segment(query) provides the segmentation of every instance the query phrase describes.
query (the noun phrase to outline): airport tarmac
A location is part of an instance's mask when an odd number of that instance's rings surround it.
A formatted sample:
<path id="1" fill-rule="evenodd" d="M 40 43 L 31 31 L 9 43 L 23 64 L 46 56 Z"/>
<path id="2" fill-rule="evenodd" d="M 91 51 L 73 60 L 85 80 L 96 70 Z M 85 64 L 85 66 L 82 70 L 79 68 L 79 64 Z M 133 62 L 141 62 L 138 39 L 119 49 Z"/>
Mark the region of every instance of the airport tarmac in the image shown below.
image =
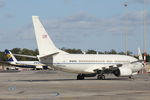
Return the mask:
<path id="1" fill-rule="evenodd" d="M 0 100 L 150 100 L 150 75 L 148 74 L 141 75 L 137 75 L 134 80 L 126 78 L 117 78 L 112 75 L 108 75 L 106 80 L 96 80 L 96 77 L 92 78 L 87 78 L 84 80 L 76 80 L 76 74 L 67 73 L 58 71 L 20 71 L 22 72 L 9 73 L 11 72 L 0 73 Z"/>

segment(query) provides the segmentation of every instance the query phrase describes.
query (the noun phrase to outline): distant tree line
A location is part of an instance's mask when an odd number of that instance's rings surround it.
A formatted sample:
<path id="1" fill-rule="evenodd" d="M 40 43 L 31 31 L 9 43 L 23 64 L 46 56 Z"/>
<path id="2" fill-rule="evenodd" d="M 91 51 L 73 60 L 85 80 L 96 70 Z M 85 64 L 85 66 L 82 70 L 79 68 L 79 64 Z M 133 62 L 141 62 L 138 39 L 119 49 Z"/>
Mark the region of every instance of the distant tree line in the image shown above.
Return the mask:
<path id="1" fill-rule="evenodd" d="M 118 52 L 112 49 L 113 50 L 108 51 L 104 51 L 104 52 L 92 50 L 88 50 L 84 52 L 80 49 L 76 49 L 75 48 L 73 49 L 72 49 L 68 48 L 70 49 L 66 48 L 61 48 L 61 50 L 65 51 L 71 54 L 85 54 L 83 53 L 88 54 L 118 54 L 125 55 L 125 53 L 123 52 Z M 23 49 L 19 48 L 13 48 L 15 49 L 9 50 L 14 54 L 18 54 L 29 55 L 34 56 L 39 55 L 38 49 L 32 50 L 31 50 L 24 48 Z M 37 60 L 37 59 L 25 57 L 15 56 L 18 61 L 30 61 Z M 7 61 L 4 51 L 0 51 L 0 61 Z M 150 62 L 150 55 L 147 55 L 147 62 Z M 129 51 L 127 53 L 128 55 L 132 55 L 133 57 L 133 53 Z"/>
<path id="2" fill-rule="evenodd" d="M 72 54 L 84 54 L 82 53 L 91 54 L 118 54 L 125 55 L 125 53 L 123 52 L 117 52 L 114 50 L 113 49 L 109 51 L 103 51 L 105 52 L 98 51 L 98 52 L 94 50 L 88 50 L 84 52 L 80 49 L 70 49 L 62 48 L 61 50 L 65 51 Z M 132 55 L 132 52 L 128 51 L 127 52 L 128 55 Z"/>

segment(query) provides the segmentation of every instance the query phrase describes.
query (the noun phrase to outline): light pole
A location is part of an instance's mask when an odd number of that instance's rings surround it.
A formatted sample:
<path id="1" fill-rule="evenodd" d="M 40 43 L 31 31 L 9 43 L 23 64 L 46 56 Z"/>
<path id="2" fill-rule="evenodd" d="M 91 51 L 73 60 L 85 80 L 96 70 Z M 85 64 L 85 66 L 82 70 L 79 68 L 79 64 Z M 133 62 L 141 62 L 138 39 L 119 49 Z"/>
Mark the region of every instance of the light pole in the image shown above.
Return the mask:
<path id="1" fill-rule="evenodd" d="M 125 31 L 124 35 L 125 37 L 124 42 L 125 44 L 124 43 L 125 47 L 125 53 L 127 56 L 127 33 L 128 31 L 127 26 L 128 28 L 127 22 L 128 18 L 126 18 L 125 21 L 126 21 L 125 24 Z M 124 3 L 124 7 L 127 8 L 128 4 L 126 3 Z M 126 17 L 128 17 L 127 15 Z"/>
<path id="2" fill-rule="evenodd" d="M 146 0 L 144 0 L 144 32 L 143 36 L 144 34 L 144 39 L 143 44 L 144 42 L 143 46 L 144 44 L 144 60 L 146 64 L 146 60 L 147 50 L 147 22 L 146 24 L 147 17 L 146 4 Z"/>

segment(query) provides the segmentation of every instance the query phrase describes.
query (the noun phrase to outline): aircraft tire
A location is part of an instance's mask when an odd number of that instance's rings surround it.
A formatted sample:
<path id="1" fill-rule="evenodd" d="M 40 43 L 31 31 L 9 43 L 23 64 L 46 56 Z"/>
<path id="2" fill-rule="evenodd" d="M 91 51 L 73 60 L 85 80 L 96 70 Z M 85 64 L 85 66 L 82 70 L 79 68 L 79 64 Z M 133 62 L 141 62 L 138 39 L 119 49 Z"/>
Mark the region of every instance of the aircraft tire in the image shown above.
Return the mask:
<path id="1" fill-rule="evenodd" d="M 84 80 L 84 75 L 82 74 L 78 74 L 77 79 L 78 80 Z"/>
<path id="2" fill-rule="evenodd" d="M 97 78 L 99 80 L 105 80 L 105 75 L 98 75 Z"/>

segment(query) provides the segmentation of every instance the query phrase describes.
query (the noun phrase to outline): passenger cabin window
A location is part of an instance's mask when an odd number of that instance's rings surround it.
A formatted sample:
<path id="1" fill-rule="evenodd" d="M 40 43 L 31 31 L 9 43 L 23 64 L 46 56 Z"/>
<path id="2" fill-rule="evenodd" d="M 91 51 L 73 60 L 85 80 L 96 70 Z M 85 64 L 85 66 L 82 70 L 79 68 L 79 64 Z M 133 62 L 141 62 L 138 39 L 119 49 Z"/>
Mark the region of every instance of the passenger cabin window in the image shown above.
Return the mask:
<path id="1" fill-rule="evenodd" d="M 104 60 L 79 60 L 79 62 L 88 62 L 95 63 L 104 62 Z"/>
<path id="2" fill-rule="evenodd" d="M 129 63 L 129 61 L 125 60 L 116 60 L 115 62 L 125 63 Z"/>

